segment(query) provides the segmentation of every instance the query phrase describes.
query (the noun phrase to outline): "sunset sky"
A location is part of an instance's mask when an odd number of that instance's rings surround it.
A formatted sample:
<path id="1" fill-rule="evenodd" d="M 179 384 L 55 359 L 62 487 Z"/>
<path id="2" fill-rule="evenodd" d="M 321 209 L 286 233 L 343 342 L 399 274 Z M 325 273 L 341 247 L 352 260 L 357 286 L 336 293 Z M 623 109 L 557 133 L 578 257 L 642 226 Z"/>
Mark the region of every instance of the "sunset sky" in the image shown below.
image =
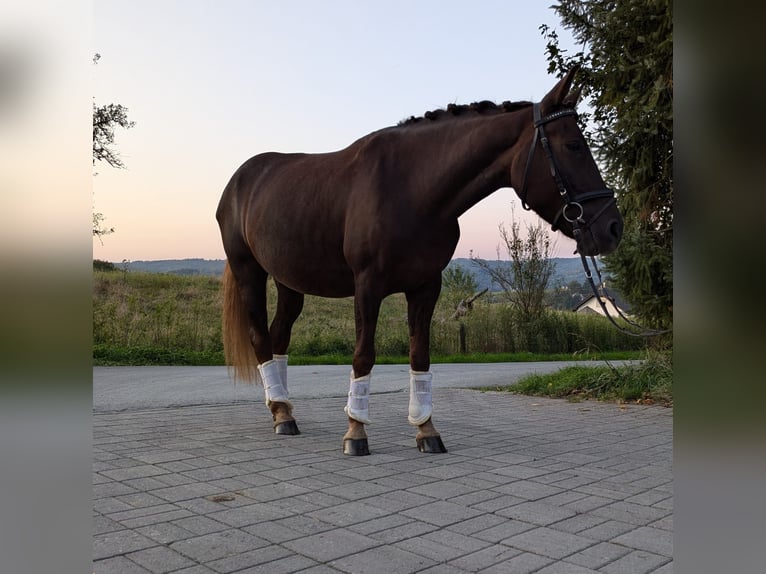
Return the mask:
<path id="1" fill-rule="evenodd" d="M 224 257 L 214 213 L 223 188 L 236 168 L 251 156 L 264 151 L 325 152 L 343 148 L 365 134 L 434 108 L 480 100 L 539 100 L 557 81 L 548 73 L 540 24 L 557 29 L 562 45 L 577 51 L 546 2 L 488 0 L 472 3 L 450 1 L 266 0 L 191 0 L 135 1 L 98 0 L 94 1 L 93 48 L 102 58 L 92 67 L 95 104 L 119 103 L 127 107 L 135 128 L 117 131 L 116 146 L 128 169 L 118 171 L 102 162 L 95 166 L 93 204 L 116 232 L 93 242 L 93 257 L 110 261 Z M 504 188 L 477 205 L 460 219 L 462 235 L 454 257 L 495 257 L 499 241 L 498 224 L 511 222 L 514 191 Z M 555 256 L 572 256 L 575 243 L 555 233 Z M 520 221 L 537 222 L 537 216 L 522 211 L 517 200 L 514 215 Z"/>

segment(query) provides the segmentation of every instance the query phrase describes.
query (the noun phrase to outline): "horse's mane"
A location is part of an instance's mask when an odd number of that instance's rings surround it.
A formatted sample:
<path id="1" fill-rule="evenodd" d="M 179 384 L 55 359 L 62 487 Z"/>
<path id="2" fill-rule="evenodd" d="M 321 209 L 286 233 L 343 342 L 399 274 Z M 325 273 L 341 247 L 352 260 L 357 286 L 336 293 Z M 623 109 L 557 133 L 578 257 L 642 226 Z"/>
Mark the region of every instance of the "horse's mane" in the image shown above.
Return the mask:
<path id="1" fill-rule="evenodd" d="M 484 101 L 474 102 L 470 104 L 449 104 L 446 109 L 438 109 L 425 112 L 424 116 L 418 117 L 412 116 L 399 122 L 397 126 L 407 126 L 423 122 L 424 120 L 435 121 L 446 117 L 451 118 L 473 113 L 480 115 L 488 115 L 512 112 L 532 105 L 532 102 L 526 101 L 521 101 L 515 102 L 505 101 L 500 104 L 485 100 Z"/>

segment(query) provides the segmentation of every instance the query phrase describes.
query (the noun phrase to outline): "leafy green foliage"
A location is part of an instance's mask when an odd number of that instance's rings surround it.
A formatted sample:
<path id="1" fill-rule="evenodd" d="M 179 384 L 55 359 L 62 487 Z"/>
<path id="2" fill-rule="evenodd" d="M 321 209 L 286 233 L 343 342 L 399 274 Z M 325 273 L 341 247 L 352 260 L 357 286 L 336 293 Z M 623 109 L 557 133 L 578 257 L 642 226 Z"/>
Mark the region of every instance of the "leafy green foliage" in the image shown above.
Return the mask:
<path id="1" fill-rule="evenodd" d="M 475 275 L 471 272 L 465 269 L 462 265 L 456 264 L 456 265 L 448 267 L 442 272 L 442 282 L 441 299 L 445 304 L 454 308 L 462 301 L 470 297 L 476 293 L 478 289 L 478 284 Z"/>
<path id="2" fill-rule="evenodd" d="M 673 167 L 673 41 L 672 2 L 668 0 L 589 0 L 560 0 L 552 7 L 585 50 L 570 55 L 560 48 L 556 32 L 545 25 L 540 28 L 546 40 L 549 71 L 562 73 L 574 64 L 583 66 L 576 81 L 580 83 L 592 109 L 588 136 L 608 180 L 616 187 L 618 202 L 625 221 L 625 237 L 617 251 L 604 259 L 607 271 L 612 275 L 614 284 L 632 304 L 634 313 L 652 327 L 669 328 L 672 323 Z"/>
<path id="3" fill-rule="evenodd" d="M 526 236 L 522 235 L 519 222 L 513 220 L 509 230 L 503 223 L 498 227 L 509 259 L 505 262 L 492 266 L 482 259 L 474 259 L 475 263 L 492 277 L 493 281 L 499 285 L 511 306 L 520 317 L 521 321 L 531 323 L 539 319 L 545 312 L 545 295 L 556 265 L 550 257 L 551 239 L 541 222 L 526 225 Z M 500 260 L 500 255 L 498 250 L 498 263 Z"/>

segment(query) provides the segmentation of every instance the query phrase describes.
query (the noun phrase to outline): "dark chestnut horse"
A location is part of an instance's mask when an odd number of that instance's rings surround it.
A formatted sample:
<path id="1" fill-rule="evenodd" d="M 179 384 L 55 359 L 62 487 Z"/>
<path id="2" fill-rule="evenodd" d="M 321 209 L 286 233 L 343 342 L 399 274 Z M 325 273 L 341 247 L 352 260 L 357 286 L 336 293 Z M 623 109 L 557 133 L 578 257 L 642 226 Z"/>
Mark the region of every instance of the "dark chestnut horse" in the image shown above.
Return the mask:
<path id="1" fill-rule="evenodd" d="M 616 249 L 622 233 L 622 221 L 611 190 L 607 189 L 576 121 L 574 108 L 580 91 L 569 93 L 575 70 L 571 70 L 539 103 L 508 102 L 498 105 L 488 102 L 448 107 L 362 137 L 343 150 L 324 154 L 264 153 L 247 160 L 234 174 L 223 193 L 216 214 L 227 259 L 224 280 L 223 334 L 226 356 L 236 378 L 251 381 L 260 377 L 277 434 L 298 434 L 287 389 L 287 353 L 293 324 L 301 312 L 305 294 L 327 297 L 354 297 L 356 340 L 346 412 L 350 426 L 344 437 L 344 454 L 369 454 L 364 426 L 369 422 L 370 377 L 375 361 L 374 336 L 381 301 L 390 294 L 404 292 L 407 301 L 410 344 L 410 386 L 409 423 L 418 427 L 416 442 L 422 452 L 446 452 L 431 419 L 432 406 L 429 343 L 431 318 L 440 292 L 442 271 L 451 259 L 459 237 L 458 216 L 501 187 L 514 187 L 524 205 L 577 242 L 579 252 L 587 255 L 606 254 Z M 267 324 L 267 276 L 272 275 L 279 294 L 272 324 Z"/>

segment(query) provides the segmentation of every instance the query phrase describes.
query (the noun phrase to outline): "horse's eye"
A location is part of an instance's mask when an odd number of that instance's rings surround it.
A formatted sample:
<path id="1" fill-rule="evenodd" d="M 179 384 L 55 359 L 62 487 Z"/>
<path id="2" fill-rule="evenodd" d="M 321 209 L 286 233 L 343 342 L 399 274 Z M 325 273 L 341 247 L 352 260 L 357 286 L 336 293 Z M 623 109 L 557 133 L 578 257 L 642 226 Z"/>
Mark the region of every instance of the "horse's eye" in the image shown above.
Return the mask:
<path id="1" fill-rule="evenodd" d="M 568 151 L 575 152 L 579 152 L 583 150 L 581 142 L 575 140 L 566 142 L 565 147 L 566 147 Z"/>

